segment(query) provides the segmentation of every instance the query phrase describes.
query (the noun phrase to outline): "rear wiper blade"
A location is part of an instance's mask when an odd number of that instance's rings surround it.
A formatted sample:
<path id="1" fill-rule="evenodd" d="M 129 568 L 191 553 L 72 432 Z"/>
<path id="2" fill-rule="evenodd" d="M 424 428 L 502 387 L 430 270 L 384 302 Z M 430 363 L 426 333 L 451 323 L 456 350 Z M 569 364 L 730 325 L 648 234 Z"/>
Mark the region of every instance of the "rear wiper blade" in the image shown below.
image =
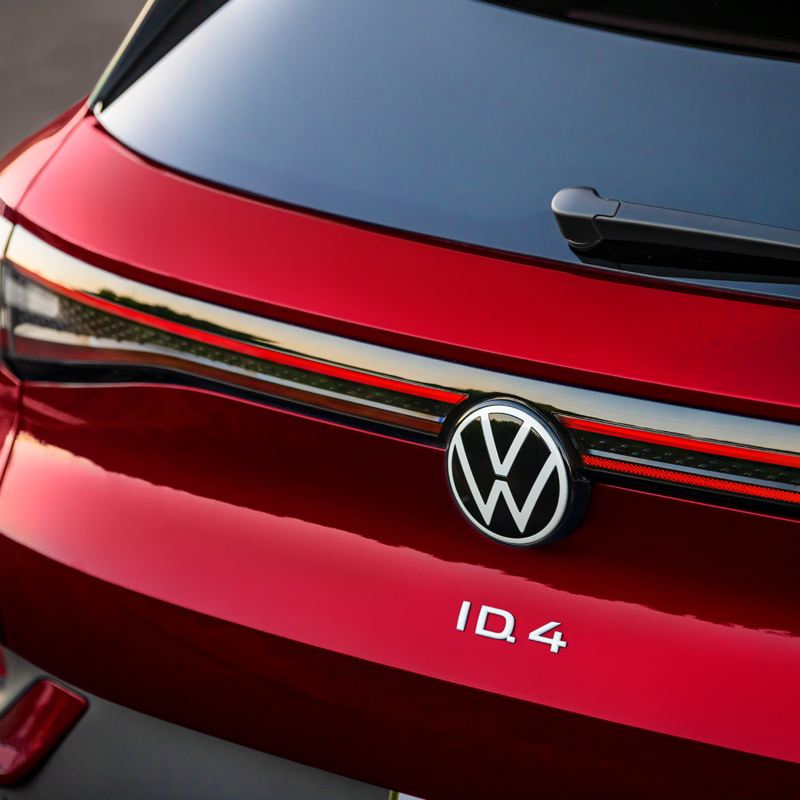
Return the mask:
<path id="1" fill-rule="evenodd" d="M 610 260 L 646 263 L 659 260 L 659 254 L 668 253 L 670 260 L 678 260 L 689 266 L 694 262 L 708 267 L 714 260 L 713 255 L 732 256 L 731 262 L 738 262 L 740 257 L 775 262 L 800 262 L 800 230 L 791 229 L 661 207 L 603 198 L 591 186 L 561 189 L 552 199 L 551 207 L 560 230 L 572 249 L 581 257 L 599 255 Z"/>

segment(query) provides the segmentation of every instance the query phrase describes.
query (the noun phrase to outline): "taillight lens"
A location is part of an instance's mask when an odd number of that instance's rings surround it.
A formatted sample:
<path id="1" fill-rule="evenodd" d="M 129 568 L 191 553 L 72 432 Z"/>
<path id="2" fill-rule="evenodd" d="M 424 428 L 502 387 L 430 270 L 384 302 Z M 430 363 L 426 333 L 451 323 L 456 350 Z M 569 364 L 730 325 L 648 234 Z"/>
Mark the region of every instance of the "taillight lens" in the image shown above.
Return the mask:
<path id="1" fill-rule="evenodd" d="M 43 679 L 33 684 L 0 715 L 0 787 L 18 783 L 53 750 L 86 710 L 88 704 L 85 699 L 68 689 L 48 679 Z"/>
<path id="2" fill-rule="evenodd" d="M 65 270 L 53 266 L 52 248 L 18 227 L 12 240 L 12 249 L 25 257 L 24 265 L 7 259 L 3 275 L 7 356 L 23 378 L 118 381 L 151 379 L 172 382 L 202 382 L 255 393 L 430 434 L 438 433 L 448 411 L 465 398 L 466 394 L 353 367 L 325 359 L 311 357 L 276 346 L 269 333 L 281 325 L 140 285 L 58 254 L 70 263 Z"/>

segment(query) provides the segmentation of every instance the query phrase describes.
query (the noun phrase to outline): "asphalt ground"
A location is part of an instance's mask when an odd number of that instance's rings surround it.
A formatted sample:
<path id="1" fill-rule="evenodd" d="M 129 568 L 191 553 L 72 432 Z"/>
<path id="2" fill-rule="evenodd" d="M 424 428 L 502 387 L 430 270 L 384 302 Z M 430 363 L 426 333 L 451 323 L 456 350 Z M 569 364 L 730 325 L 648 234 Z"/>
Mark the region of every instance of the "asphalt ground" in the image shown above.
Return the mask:
<path id="1" fill-rule="evenodd" d="M 74 102 L 89 93 L 143 5 L 144 0 L 0 0 L 0 156 L 26 136 L 34 132 Z"/>

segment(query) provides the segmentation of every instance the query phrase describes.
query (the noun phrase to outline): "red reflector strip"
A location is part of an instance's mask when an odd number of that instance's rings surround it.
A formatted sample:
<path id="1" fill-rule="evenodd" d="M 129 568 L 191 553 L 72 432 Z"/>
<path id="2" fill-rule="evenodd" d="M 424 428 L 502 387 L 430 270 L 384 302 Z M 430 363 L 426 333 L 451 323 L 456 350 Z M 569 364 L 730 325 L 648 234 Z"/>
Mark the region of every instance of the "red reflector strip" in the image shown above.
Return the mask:
<path id="1" fill-rule="evenodd" d="M 560 416 L 560 420 L 568 428 L 626 439 L 699 452 L 711 455 L 724 456 L 780 466 L 800 468 L 800 456 L 784 453 L 768 451 L 736 445 L 706 441 L 670 434 L 661 433 L 568 416 Z"/>
<path id="2" fill-rule="evenodd" d="M 696 474 L 680 472 L 590 455 L 582 455 L 582 463 L 589 467 L 675 483 L 771 500 L 800 504 L 800 493 L 752 484 L 748 484 Z"/>
<path id="3" fill-rule="evenodd" d="M 109 314 L 168 333 L 262 360 L 338 379 L 418 397 L 455 405 L 467 398 L 466 394 L 423 385 L 361 371 L 284 352 L 275 350 L 166 319 L 103 299 L 87 293 L 65 287 L 15 265 L 16 270 L 53 291 L 78 302 Z"/>
<path id="4" fill-rule="evenodd" d="M 41 680 L 28 689 L 0 718 L 0 786 L 7 786 L 18 782 L 45 757 L 50 753 L 86 710 L 87 701 L 69 690 L 49 680 Z"/>

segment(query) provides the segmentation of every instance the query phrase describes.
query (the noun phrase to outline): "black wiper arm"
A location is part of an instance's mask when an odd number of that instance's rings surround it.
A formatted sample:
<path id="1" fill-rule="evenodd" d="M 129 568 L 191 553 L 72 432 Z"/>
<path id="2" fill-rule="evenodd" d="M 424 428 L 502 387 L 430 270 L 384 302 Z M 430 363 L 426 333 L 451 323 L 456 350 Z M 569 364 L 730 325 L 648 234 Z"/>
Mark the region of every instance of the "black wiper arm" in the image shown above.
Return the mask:
<path id="1" fill-rule="evenodd" d="M 645 247 L 650 246 L 733 254 L 786 261 L 800 261 L 800 231 L 696 213 L 602 198 L 593 187 L 563 188 L 553 198 L 551 207 L 563 236 L 576 251 L 586 252 L 615 243 L 633 243 Z"/>

